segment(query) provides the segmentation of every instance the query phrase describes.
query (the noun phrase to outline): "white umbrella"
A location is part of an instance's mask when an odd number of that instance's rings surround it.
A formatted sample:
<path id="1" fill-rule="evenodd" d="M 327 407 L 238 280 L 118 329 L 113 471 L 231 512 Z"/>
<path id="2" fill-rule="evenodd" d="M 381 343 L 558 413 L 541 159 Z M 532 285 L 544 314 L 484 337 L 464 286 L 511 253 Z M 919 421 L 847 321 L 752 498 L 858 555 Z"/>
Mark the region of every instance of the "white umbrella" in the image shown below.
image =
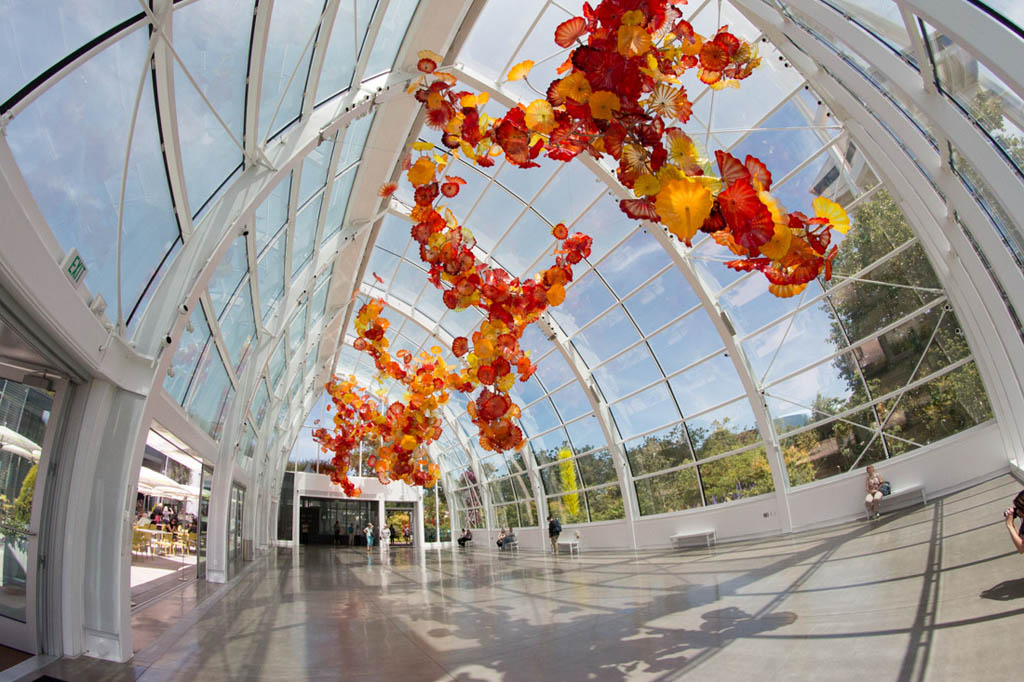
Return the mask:
<path id="1" fill-rule="evenodd" d="M 41 453 L 41 448 L 37 443 L 17 432 L 5 426 L 0 426 L 0 445 L 6 450 L 37 460 Z M 9 446 L 15 446 L 21 450 L 14 450 Z M 29 454 L 22 454 L 23 451 Z"/>
<path id="2" fill-rule="evenodd" d="M 140 470 L 139 485 L 149 487 L 153 492 L 148 494 L 168 497 L 191 496 L 198 496 L 198 488 L 192 488 L 178 483 L 172 479 L 165 475 L 143 466 Z"/>

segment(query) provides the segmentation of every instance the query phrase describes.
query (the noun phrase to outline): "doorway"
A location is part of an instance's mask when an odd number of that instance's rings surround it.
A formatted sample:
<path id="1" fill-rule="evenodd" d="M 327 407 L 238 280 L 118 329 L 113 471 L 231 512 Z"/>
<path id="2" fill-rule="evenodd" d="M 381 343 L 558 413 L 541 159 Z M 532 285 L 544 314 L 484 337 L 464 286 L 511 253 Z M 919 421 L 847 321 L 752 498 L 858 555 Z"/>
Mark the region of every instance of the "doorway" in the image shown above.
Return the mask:
<path id="1" fill-rule="evenodd" d="M 385 502 L 385 525 L 391 530 L 391 545 L 396 546 L 412 546 L 414 538 L 415 518 L 415 504 L 402 502 Z"/>
<path id="2" fill-rule="evenodd" d="M 37 615 L 36 611 L 38 554 L 37 515 L 42 506 L 35 496 L 43 493 L 49 443 L 52 439 L 51 416 L 56 397 L 56 392 L 16 381 L 0 367 L 0 643 L 31 654 L 37 651 Z"/>

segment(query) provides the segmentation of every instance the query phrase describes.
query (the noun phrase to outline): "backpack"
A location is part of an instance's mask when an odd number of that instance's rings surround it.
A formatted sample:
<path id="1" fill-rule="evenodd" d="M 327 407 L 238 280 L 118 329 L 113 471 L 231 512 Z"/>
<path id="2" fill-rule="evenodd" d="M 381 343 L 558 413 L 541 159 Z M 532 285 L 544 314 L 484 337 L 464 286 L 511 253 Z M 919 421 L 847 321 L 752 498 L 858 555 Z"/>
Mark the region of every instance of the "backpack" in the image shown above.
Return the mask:
<path id="1" fill-rule="evenodd" d="M 562 528 L 560 522 L 556 519 L 552 521 L 552 532 L 555 534 L 561 534 Z"/>

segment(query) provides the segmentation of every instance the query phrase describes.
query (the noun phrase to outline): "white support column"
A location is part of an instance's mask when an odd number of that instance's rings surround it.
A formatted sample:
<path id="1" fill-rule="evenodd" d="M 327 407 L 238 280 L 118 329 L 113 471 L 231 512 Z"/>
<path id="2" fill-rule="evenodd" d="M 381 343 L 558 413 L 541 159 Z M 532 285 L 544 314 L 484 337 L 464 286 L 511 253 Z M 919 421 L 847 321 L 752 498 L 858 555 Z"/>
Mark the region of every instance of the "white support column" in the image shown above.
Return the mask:
<path id="1" fill-rule="evenodd" d="M 413 544 L 415 548 L 422 550 L 425 546 L 425 527 L 424 516 L 423 489 L 420 489 L 419 496 L 415 502 L 415 507 L 414 511 L 415 517 L 412 526 L 415 530 L 414 540 Z"/>

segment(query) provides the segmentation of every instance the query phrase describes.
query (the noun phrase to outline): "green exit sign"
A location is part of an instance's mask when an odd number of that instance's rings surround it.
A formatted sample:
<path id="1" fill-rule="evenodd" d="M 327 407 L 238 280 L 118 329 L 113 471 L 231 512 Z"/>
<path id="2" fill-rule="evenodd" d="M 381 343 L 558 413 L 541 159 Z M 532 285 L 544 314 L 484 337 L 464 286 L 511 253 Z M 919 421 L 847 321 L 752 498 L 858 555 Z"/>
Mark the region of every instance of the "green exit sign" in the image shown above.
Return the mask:
<path id="1" fill-rule="evenodd" d="M 86 265 L 74 247 L 66 256 L 63 264 L 63 268 L 65 273 L 75 288 L 80 284 L 88 269 Z"/>

